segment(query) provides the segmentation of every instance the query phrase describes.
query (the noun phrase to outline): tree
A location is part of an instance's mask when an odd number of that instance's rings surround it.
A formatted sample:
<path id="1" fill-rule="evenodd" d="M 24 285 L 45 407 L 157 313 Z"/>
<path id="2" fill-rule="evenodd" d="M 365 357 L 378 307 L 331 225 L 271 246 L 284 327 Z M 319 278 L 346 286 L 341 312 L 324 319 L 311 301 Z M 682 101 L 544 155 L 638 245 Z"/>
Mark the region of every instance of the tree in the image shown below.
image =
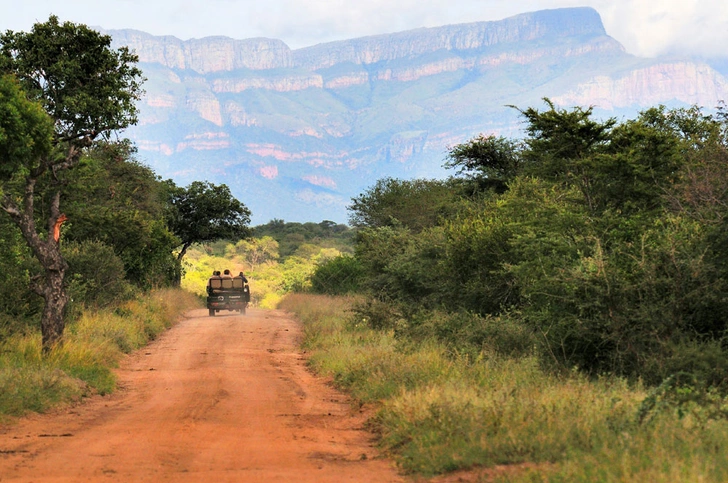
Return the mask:
<path id="1" fill-rule="evenodd" d="M 480 135 L 465 143 L 456 145 L 449 150 L 448 157 L 445 167 L 457 169 L 457 174 L 462 175 L 476 183 L 475 191 L 481 191 L 492 189 L 498 192 L 505 191 L 507 182 L 511 180 L 521 172 L 524 163 L 523 156 L 524 147 L 522 142 L 502 137 Z"/>
<path id="2" fill-rule="evenodd" d="M 596 210 L 594 170 L 598 168 L 599 162 L 597 155 L 604 151 L 609 142 L 611 133 L 616 121 L 613 117 L 603 122 L 592 119 L 593 107 L 585 109 L 578 107 L 569 110 L 556 108 L 551 100 L 543 98 L 550 109 L 543 111 L 533 108 L 519 111 L 526 120 L 527 148 L 524 154 L 529 166 L 529 173 L 546 179 L 575 185 L 581 190 L 586 204 L 592 211 Z"/>
<path id="3" fill-rule="evenodd" d="M 279 244 L 275 239 L 270 236 L 264 236 L 259 238 L 253 238 L 249 240 L 240 240 L 234 245 L 228 245 L 225 251 L 228 256 L 242 255 L 250 270 L 254 270 L 261 264 L 277 261 L 279 257 Z"/>
<path id="4" fill-rule="evenodd" d="M 64 311 L 68 298 L 64 285 L 67 264 L 61 253 L 59 239 L 54 235 L 66 217 L 61 211 L 61 196 L 64 190 L 64 172 L 76 166 L 81 156 L 100 138 L 108 138 L 112 133 L 136 122 L 136 109 L 134 103 L 141 95 L 141 71 L 133 65 L 138 59 L 125 48 L 115 50 L 110 48 L 111 38 L 85 26 L 68 22 L 61 23 L 52 15 L 47 22 L 35 24 L 30 33 L 7 31 L 0 36 L 0 74 L 15 77 L 19 86 L 7 79 L 3 80 L 4 109 L 12 115 L 2 117 L 9 133 L 2 143 L 2 196 L 0 206 L 20 230 L 26 242 L 41 265 L 44 273 L 34 278 L 32 289 L 44 298 L 45 304 L 41 318 L 41 328 L 44 353 L 48 351 L 61 340 L 65 326 Z M 45 230 L 40 229 L 37 222 L 36 198 L 40 197 L 39 190 L 45 192 Z"/>
<path id="5" fill-rule="evenodd" d="M 2 190 L 8 190 L 8 184 L 17 183 L 16 174 L 22 167 L 26 159 L 44 154 L 51 150 L 50 142 L 53 129 L 52 121 L 38 104 L 28 101 L 15 78 L 3 75 L 0 79 L 0 199 L 4 196 Z M 0 217 L 0 295 L 0 313 L 9 314 L 14 318 L 41 311 L 33 302 L 34 295 L 28 291 L 28 249 L 21 233 L 9 217 Z"/>
<path id="6" fill-rule="evenodd" d="M 67 191 L 63 197 L 65 212 L 72 221 L 68 226 L 64 226 L 64 242 L 73 241 L 80 243 L 88 241 L 99 241 L 111 247 L 124 264 L 125 278 L 139 287 L 146 288 L 174 283 L 178 264 L 174 252 L 180 241 L 167 227 L 168 183 L 159 180 L 153 170 L 135 160 L 135 148 L 128 141 L 99 143 L 81 159 L 78 167 L 67 174 Z"/>
<path id="7" fill-rule="evenodd" d="M 250 210 L 242 203 L 232 196 L 229 188 L 224 184 L 217 186 L 208 182 L 195 181 L 186 188 L 177 187 L 170 181 L 170 212 L 168 218 L 168 225 L 171 230 L 181 241 L 181 247 L 177 259 L 180 263 L 190 246 L 195 243 L 210 242 L 223 239 L 240 239 L 250 237 L 250 230 L 248 226 L 250 219 Z M 181 272 L 176 279 L 179 284 Z"/>
<path id="8" fill-rule="evenodd" d="M 409 181 L 390 178 L 385 178 L 377 181 L 375 185 L 364 193 L 352 199 L 352 204 L 347 208 L 350 212 L 349 218 L 352 225 L 359 228 L 395 227 L 399 226 L 408 228 L 414 232 L 418 232 L 428 227 L 435 226 L 443 216 L 448 215 L 452 208 L 453 201 L 456 197 L 451 186 L 445 181 L 417 179 Z"/>

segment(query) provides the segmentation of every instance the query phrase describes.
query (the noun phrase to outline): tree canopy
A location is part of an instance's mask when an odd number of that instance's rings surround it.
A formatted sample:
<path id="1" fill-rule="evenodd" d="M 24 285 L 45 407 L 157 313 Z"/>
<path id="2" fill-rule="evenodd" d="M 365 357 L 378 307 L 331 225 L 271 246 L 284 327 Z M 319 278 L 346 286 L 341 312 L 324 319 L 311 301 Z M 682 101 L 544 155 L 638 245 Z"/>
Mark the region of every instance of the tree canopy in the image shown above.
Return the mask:
<path id="1" fill-rule="evenodd" d="M 27 172 L 27 163 L 31 160 L 36 160 L 46 156 L 50 153 L 52 145 L 51 141 L 53 133 L 53 121 L 45 112 L 39 103 L 29 100 L 14 77 L 9 75 L 2 75 L 0 79 L 0 180 L 8 181 L 14 176 Z"/>
<path id="2" fill-rule="evenodd" d="M 30 99 L 40 102 L 55 124 L 56 142 L 77 141 L 86 137 L 93 139 L 99 136 L 107 136 L 112 132 L 136 123 L 137 109 L 135 103 L 142 95 L 141 84 L 143 80 L 140 69 L 134 65 L 139 59 L 125 47 L 110 49 L 111 38 L 83 25 L 70 22 L 61 23 L 57 17 L 52 15 L 46 22 L 35 24 L 29 33 L 8 31 L 0 36 L 0 72 L 16 76 Z"/>
<path id="3" fill-rule="evenodd" d="M 196 181 L 185 188 L 177 187 L 170 181 L 170 210 L 168 216 L 168 224 L 173 233 L 178 236 L 181 242 L 181 248 L 177 259 L 181 260 L 189 247 L 193 244 L 225 239 L 231 240 L 245 238 L 249 236 L 250 211 L 244 204 L 233 197 L 231 191 L 225 184 L 217 185 L 208 182 Z"/>

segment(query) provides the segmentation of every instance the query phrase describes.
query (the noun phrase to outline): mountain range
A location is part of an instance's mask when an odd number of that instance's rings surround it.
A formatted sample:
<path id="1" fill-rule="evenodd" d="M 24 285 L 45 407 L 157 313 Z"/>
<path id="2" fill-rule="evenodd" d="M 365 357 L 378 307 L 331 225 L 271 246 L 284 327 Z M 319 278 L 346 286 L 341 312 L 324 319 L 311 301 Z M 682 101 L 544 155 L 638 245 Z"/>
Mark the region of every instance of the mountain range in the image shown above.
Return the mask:
<path id="1" fill-rule="evenodd" d="M 728 59 L 703 59 L 680 57 L 641 58 L 627 53 L 622 45 L 606 33 L 598 12 L 590 8 L 569 8 L 526 13 L 502 20 L 426 28 L 326 43 L 294 50 L 280 40 L 261 38 L 239 40 L 223 37 L 183 40 L 131 30 L 109 30 L 115 48 L 126 44 L 138 54 L 146 80 L 138 125 L 125 132 L 138 146 L 140 159 L 162 176 L 183 185 L 198 179 L 227 184 L 235 196 L 252 209 L 254 223 L 264 223 L 274 218 L 290 221 L 346 221 L 349 201 L 381 177 L 445 177 L 443 166 L 449 147 L 481 133 L 520 136 L 521 120 L 516 108 L 541 107 L 545 96 L 561 106 L 594 106 L 597 116 L 631 117 L 644 108 L 659 104 L 678 106 L 697 104 L 711 109 L 728 96 Z"/>

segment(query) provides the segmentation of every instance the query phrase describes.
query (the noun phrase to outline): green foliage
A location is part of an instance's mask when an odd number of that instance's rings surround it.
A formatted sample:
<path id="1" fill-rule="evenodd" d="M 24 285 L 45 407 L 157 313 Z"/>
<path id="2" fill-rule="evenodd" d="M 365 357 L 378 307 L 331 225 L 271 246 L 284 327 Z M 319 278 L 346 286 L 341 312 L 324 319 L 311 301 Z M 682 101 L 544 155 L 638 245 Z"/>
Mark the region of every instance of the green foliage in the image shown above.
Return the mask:
<path id="1" fill-rule="evenodd" d="M 7 31 L 0 36 L 0 73 L 14 73 L 32 100 L 40 102 L 55 122 L 56 141 L 70 141 L 86 136 L 106 135 L 136 123 L 136 102 L 141 96 L 141 72 L 135 65 L 138 59 L 127 47 L 111 49 L 111 37 L 93 30 L 84 25 L 67 22 L 60 23 L 56 16 L 51 15 L 47 22 L 35 24 L 30 32 L 19 32 Z"/>
<path id="2" fill-rule="evenodd" d="M 39 103 L 28 100 L 14 77 L 7 75 L 0 75 L 0 180 L 7 181 L 17 174 L 22 174 L 26 167 L 29 160 L 34 160 L 49 154 L 51 147 L 51 140 L 53 132 L 53 121 L 43 110 Z"/>
<path id="3" fill-rule="evenodd" d="M 276 240 L 269 236 L 264 236 L 260 238 L 243 239 L 232 245 L 228 244 L 225 250 L 225 257 L 243 256 L 245 261 L 249 266 L 252 271 L 262 264 L 278 261 L 279 257 L 279 244 Z"/>
<path id="4" fill-rule="evenodd" d="M 527 136 L 523 142 L 480 136 L 451 150 L 449 166 L 457 169 L 460 177 L 439 185 L 425 180 L 404 181 L 384 179 L 352 202 L 352 221 L 363 227 L 358 233 L 355 254 L 363 269 L 362 290 L 374 300 L 360 313 L 377 327 L 392 330 L 400 337 L 425 339 L 432 337 L 462 351 L 523 354 L 528 346 L 545 366 L 561 371 L 577 367 L 592 375 L 612 373 L 656 384 L 678 372 L 691 373 L 700 384 L 728 389 L 728 353 L 724 347 L 728 308 L 728 225 L 728 154 L 726 117 L 707 115 L 697 108 L 681 109 L 652 108 L 625 122 L 594 120 L 591 109 L 559 109 L 547 99 L 547 110 L 523 109 Z M 457 197 L 462 178 L 483 185 Z M 504 324 L 502 341 L 491 330 L 502 320 Z M 504 183 L 501 189 L 483 189 L 496 179 Z M 422 313 L 435 310 L 436 318 Z M 449 199 L 440 189 L 450 189 Z"/>
<path id="5" fill-rule="evenodd" d="M 130 284 L 124 279 L 126 274 L 123 261 L 114 252 L 112 248 L 99 241 L 87 241 L 81 243 L 73 242 L 64 245 L 63 253 L 69 265 L 67 281 L 70 285 L 69 292 L 73 305 L 89 306 L 102 308 L 128 299 L 133 295 L 133 290 Z"/>
<path id="6" fill-rule="evenodd" d="M 361 264 L 355 257 L 348 255 L 343 255 L 338 257 L 328 260 L 317 266 L 310 278 L 311 290 L 315 293 L 333 295 L 342 295 L 350 293 L 355 293 L 359 291 L 363 270 Z"/>
<path id="7" fill-rule="evenodd" d="M 247 226 L 250 220 L 250 212 L 245 205 L 233 197 L 228 187 L 224 184 L 217 186 L 207 182 L 195 181 L 185 188 L 174 187 L 169 180 L 170 186 L 170 209 L 168 223 L 171 230 L 182 242 L 183 252 L 194 243 L 201 243 L 224 239 L 230 240 L 246 237 L 250 232 Z"/>
<path id="8" fill-rule="evenodd" d="M 385 178 L 377 181 L 375 185 L 364 193 L 352 200 L 352 204 L 348 207 L 350 214 L 350 222 L 353 226 L 361 228 L 400 227 L 407 228 L 416 233 L 427 227 L 437 224 L 440 218 L 450 214 L 452 205 L 457 196 L 448 182 L 433 180 L 413 180 L 411 181 Z"/>
<path id="9" fill-rule="evenodd" d="M 538 341 L 533 331 L 516 316 L 508 314 L 497 316 L 480 316 L 476 314 L 464 312 L 445 312 L 436 311 L 419 314 L 412 319 L 407 328 L 407 335 L 414 340 L 421 340 L 435 339 L 447 347 L 453 353 L 467 355 L 475 359 L 484 354 L 507 357 L 528 357 L 534 354 Z"/>
<path id="10" fill-rule="evenodd" d="M 334 248 L 343 252 L 352 252 L 351 247 L 355 231 L 345 225 L 326 220 L 319 223 L 309 222 L 305 223 L 287 222 L 279 219 L 275 219 L 264 225 L 260 225 L 253 228 L 254 236 L 259 239 L 264 239 L 268 236 L 274 239 L 278 244 L 279 256 L 283 259 L 296 253 L 302 244 L 311 244 L 327 248 Z"/>
<path id="11" fill-rule="evenodd" d="M 551 100 L 543 98 L 548 107 L 547 111 L 540 111 L 532 107 L 525 110 L 519 110 L 526 122 L 527 142 L 529 149 L 527 156 L 533 159 L 538 169 L 556 176 L 570 173 L 575 171 L 577 161 L 583 160 L 600 151 L 608 142 L 611 128 L 616 124 L 616 120 L 612 119 L 602 122 L 592 119 L 593 108 L 584 109 L 579 106 L 570 110 L 557 108 Z"/>
<path id="12" fill-rule="evenodd" d="M 65 175 L 69 188 L 63 198 L 69 220 L 64 229 L 64 239 L 81 243 L 88 241 L 98 241 L 113 249 L 114 254 L 123 261 L 125 273 L 123 277 L 141 287 L 162 286 L 170 283 L 176 271 L 176 262 L 172 253 L 180 241 L 167 228 L 165 219 L 167 207 L 167 185 L 159 181 L 153 170 L 135 160 L 135 149 L 127 142 L 100 143 L 83 158 L 79 166 Z"/>
<path id="13" fill-rule="evenodd" d="M 33 323 L 28 319 L 42 310 L 41 299 L 30 290 L 30 273 L 37 271 L 37 263 L 32 257 L 17 227 L 12 224 L 8 218 L 0 216 L 0 339 L 6 330 L 10 332 L 23 329 L 26 324 Z"/>
<path id="14" fill-rule="evenodd" d="M 284 261 L 281 266 L 282 271 L 280 283 L 280 288 L 283 293 L 292 292 L 303 292 L 310 288 L 310 278 L 316 266 L 316 261 L 314 260 L 296 256 L 291 256 Z"/>
<path id="15" fill-rule="evenodd" d="M 507 187 L 507 183 L 522 172 L 524 163 L 523 154 L 524 147 L 521 142 L 502 137 L 480 135 L 462 144 L 458 144 L 450 149 L 445 167 L 457 169 L 457 174 L 468 178 L 475 182 L 476 192 L 492 189 L 502 193 Z"/>
<path id="16" fill-rule="evenodd" d="M 0 207 L 18 228 L 40 266 L 41 274 L 31 276 L 31 288 L 44 299 L 45 305 L 41 315 L 42 342 L 44 353 L 48 354 L 61 339 L 65 328 L 64 310 L 69 299 L 64 278 L 67 264 L 60 251 L 60 225 L 67 219 L 62 210 L 61 197 L 67 190 L 68 181 L 64 175 L 79 164 L 81 157 L 101 138 L 109 139 L 111 134 L 136 122 L 136 103 L 141 97 L 141 71 L 134 65 L 138 59 L 126 47 L 116 50 L 111 48 L 111 37 L 97 32 L 85 26 L 66 22 L 61 24 L 54 15 L 46 23 L 36 23 L 29 33 L 7 31 L 0 35 L 0 120 L 0 156 L 4 155 L 0 165 Z M 28 99 L 21 99 L 22 91 L 12 84 L 11 76 L 18 81 Z"/>
<path id="17" fill-rule="evenodd" d="M 399 257 L 403 256 L 412 240 L 412 233 L 406 228 L 382 227 L 377 229 L 363 229 L 358 232 L 355 256 L 360 262 L 366 275 L 364 282 L 367 290 L 383 298 L 389 298 L 389 292 L 394 289 L 396 282 L 390 275 L 387 270 L 391 262 Z"/>

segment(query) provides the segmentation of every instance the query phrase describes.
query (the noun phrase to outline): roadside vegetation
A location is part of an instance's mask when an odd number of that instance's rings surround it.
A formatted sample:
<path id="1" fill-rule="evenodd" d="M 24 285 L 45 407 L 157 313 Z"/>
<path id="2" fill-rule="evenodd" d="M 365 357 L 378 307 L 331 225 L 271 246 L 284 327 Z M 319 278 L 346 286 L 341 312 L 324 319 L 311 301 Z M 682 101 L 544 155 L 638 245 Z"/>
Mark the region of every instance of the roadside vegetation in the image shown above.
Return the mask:
<path id="1" fill-rule="evenodd" d="M 523 109 L 525 139 L 479 136 L 450 150 L 446 165 L 455 171 L 449 180 L 382 179 L 351 202 L 350 221 L 357 229 L 353 256 L 336 258 L 318 267 L 311 278 L 311 289 L 323 294 L 349 293 L 357 298 L 346 302 L 288 296 L 282 306 L 298 313 L 305 321 L 311 364 L 361 400 L 381 405 L 374 422 L 383 446 L 410 472 L 429 475 L 467 468 L 517 465 L 500 476 L 507 481 L 726 481 L 728 394 L 726 222 L 728 213 L 728 116 L 722 105 L 711 115 L 698 108 L 652 108 L 627 121 L 593 119 L 591 109 L 560 109 L 547 100 L 545 110 Z"/>
<path id="2" fill-rule="evenodd" d="M 30 329 L 7 334 L 0 340 L 0 421 L 6 416 L 20 416 L 30 411 L 41 412 L 57 405 L 77 401 L 83 397 L 95 394 L 107 394 L 115 390 L 115 377 L 113 369 L 117 367 L 121 357 L 145 345 L 181 318 L 184 312 L 200 306 L 198 299 L 190 293 L 172 289 L 154 290 L 121 303 L 112 308 L 86 310 L 68 324 L 64 344 L 55 347 L 47 354 L 42 354 L 39 331 Z"/>
<path id="3" fill-rule="evenodd" d="M 381 448 L 395 459 L 405 472 L 429 476 L 458 470 L 505 465 L 497 479 L 484 472 L 483 481 L 540 482 L 726 481 L 728 477 L 728 406 L 720 392 L 698 393 L 682 388 L 680 380 L 671 379 L 653 388 L 615 376 L 590 377 L 577 369 L 558 373 L 544 368 L 535 351 L 506 356 L 502 352 L 503 338 L 486 341 L 479 352 L 457 351 L 453 346 L 433 338 L 416 341 L 399 335 L 393 330 L 372 329 L 369 320 L 356 310 L 363 299 L 292 293 L 284 298 L 280 307 L 296 314 L 305 324 L 305 346 L 313 369 L 330 378 L 360 402 L 379 408 L 369 425 L 379 435 Z M 433 323 L 447 323 L 447 318 L 435 317 Z"/>
<path id="4" fill-rule="evenodd" d="M 112 49 L 111 38 L 83 25 L 60 21 L 53 15 L 45 22 L 35 24 L 30 32 L 0 32 L 0 418 L 43 410 L 95 393 L 106 394 L 114 389 L 113 369 L 122 355 L 142 346 L 199 301 L 192 295 L 168 289 L 178 285 L 185 250 L 193 243 L 212 242 L 227 237 L 237 239 L 249 235 L 249 209 L 232 197 L 227 186 L 198 182 L 184 188 L 162 179 L 137 159 L 135 147 L 119 133 L 137 121 L 136 101 L 141 97 L 144 78 L 136 65 L 138 58 L 126 48 Z"/>

